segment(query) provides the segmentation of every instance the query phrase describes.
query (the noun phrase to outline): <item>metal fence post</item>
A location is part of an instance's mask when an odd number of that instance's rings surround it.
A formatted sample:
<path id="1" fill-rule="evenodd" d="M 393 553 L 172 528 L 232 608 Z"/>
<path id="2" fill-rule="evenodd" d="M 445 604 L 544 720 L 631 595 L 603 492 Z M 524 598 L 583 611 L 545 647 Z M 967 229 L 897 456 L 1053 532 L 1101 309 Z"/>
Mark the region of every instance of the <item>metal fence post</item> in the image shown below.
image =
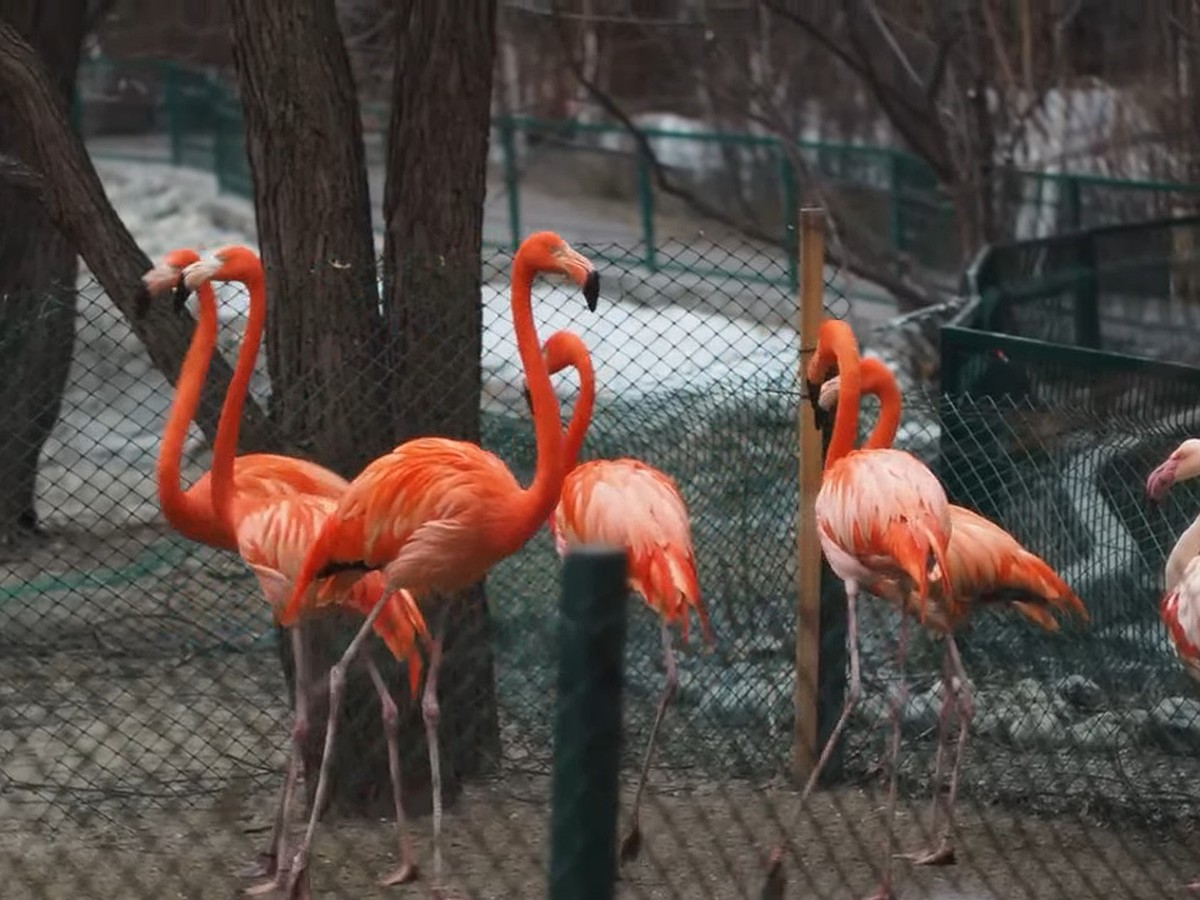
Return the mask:
<path id="1" fill-rule="evenodd" d="M 550 864 L 548 897 L 552 900 L 611 900 L 615 892 L 623 649 L 627 610 L 626 561 L 623 551 L 594 546 L 571 551 L 565 558 L 559 632 L 559 660 L 554 742 Z"/>
<path id="2" fill-rule="evenodd" d="M 784 244 L 790 290 L 795 292 L 799 291 L 799 243 L 798 222 L 799 214 L 794 166 L 783 144 L 779 142 L 780 175 L 783 187 L 784 203 Z"/>
<path id="3" fill-rule="evenodd" d="M 645 245 L 644 260 L 646 267 L 652 272 L 657 271 L 654 225 L 654 207 L 653 190 L 647 156 L 639 147 L 637 154 L 637 181 L 639 206 L 642 228 L 642 237 Z"/>
<path id="4" fill-rule="evenodd" d="M 503 157 L 503 169 L 509 221 L 511 249 L 515 252 L 518 248 L 521 240 L 519 182 L 515 143 L 515 126 L 512 116 L 505 115 L 498 118 L 497 123 L 499 127 Z"/>
<path id="5" fill-rule="evenodd" d="M 904 251 L 904 220 L 901 188 L 902 184 L 901 157 L 899 153 L 892 150 L 889 154 L 889 233 L 893 249 L 900 252 Z"/>
<path id="6" fill-rule="evenodd" d="M 169 141 L 172 165 L 178 166 L 182 164 L 182 126 L 180 105 L 179 72 L 177 65 L 173 62 L 167 61 L 163 66 L 165 90 L 165 106 Z"/>
<path id="7" fill-rule="evenodd" d="M 1082 271 L 1078 278 L 1074 298 L 1075 342 L 1077 346 L 1099 349 L 1101 340 L 1098 307 L 1099 290 L 1095 239 L 1092 233 L 1084 233 L 1078 239 L 1078 266 Z"/>

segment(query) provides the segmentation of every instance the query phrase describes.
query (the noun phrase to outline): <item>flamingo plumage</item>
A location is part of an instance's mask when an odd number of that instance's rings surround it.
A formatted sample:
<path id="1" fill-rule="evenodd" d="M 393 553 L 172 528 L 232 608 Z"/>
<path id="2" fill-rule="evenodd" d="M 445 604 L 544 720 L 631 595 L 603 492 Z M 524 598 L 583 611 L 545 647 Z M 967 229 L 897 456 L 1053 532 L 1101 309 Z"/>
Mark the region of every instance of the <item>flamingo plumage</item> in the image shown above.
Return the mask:
<path id="1" fill-rule="evenodd" d="M 190 421 L 194 418 L 216 343 L 218 327 L 217 306 L 212 286 L 206 283 L 198 288 L 199 309 L 196 328 L 180 370 L 176 390 L 165 425 L 156 470 L 159 505 L 168 524 L 185 538 L 223 550 L 237 550 L 237 537 L 213 510 L 212 470 L 206 472 L 185 492 L 180 483 L 182 451 Z M 225 460 L 232 460 L 232 489 L 240 495 L 268 497 L 283 496 L 296 492 L 331 497 L 338 497 L 349 483 L 341 476 L 315 463 L 275 454 L 258 453 L 235 456 L 240 416 L 259 347 L 250 326 L 254 324 L 254 308 L 222 408 L 213 447 L 213 467 Z M 201 259 L 197 251 L 183 247 L 169 252 L 142 277 L 147 294 L 153 296 L 177 289 L 183 269 Z"/>
<path id="2" fill-rule="evenodd" d="M 1178 537 L 1167 559 L 1164 571 L 1164 592 L 1159 605 L 1159 614 L 1178 657 L 1191 678 L 1200 681 L 1200 515 Z M 1147 478 L 1146 490 L 1149 500 L 1159 504 L 1173 484 L 1200 476 L 1200 439 L 1192 438 L 1183 441 Z M 1183 886 L 1189 892 L 1200 892 L 1200 878 Z"/>
<path id="3" fill-rule="evenodd" d="M 560 496 L 563 478 L 559 410 L 539 344 L 532 313 L 532 281 L 539 271 L 565 275 L 581 288 L 590 310 L 595 310 L 600 280 L 591 262 L 551 231 L 528 235 L 513 258 L 511 277 L 511 309 L 519 354 L 531 396 L 538 461 L 530 488 L 523 489 L 501 459 L 470 442 L 432 437 L 412 439 L 368 464 L 349 486 L 307 552 L 282 616 L 284 624 L 294 620 L 312 601 L 312 582 L 329 575 L 341 578 L 380 569 L 388 588 L 405 588 L 422 598 L 432 591 L 451 593 L 478 581 L 494 563 L 518 551 L 546 520 Z M 441 890 L 441 795 L 437 729 L 438 717 L 437 682 L 444 623 L 436 626 L 422 704 L 428 740 L 433 788 L 434 892 Z M 345 670 L 367 633 L 365 625 L 330 672 L 330 718 L 312 818 L 292 867 L 292 883 L 304 871 L 318 812 L 323 800 Z M 378 604 L 367 619 L 369 624 L 380 609 Z"/>
<path id="4" fill-rule="evenodd" d="M 941 865 L 954 863 L 954 813 L 960 769 L 973 708 L 968 679 L 953 635 L 981 605 L 1007 604 L 1028 620 L 1051 632 L 1060 629 L 1054 613 L 1075 614 L 1085 621 L 1089 618 L 1083 602 L 1045 561 L 1022 546 L 1009 532 L 972 510 L 953 504 L 949 506 L 952 525 L 946 558 L 953 593 L 935 592 L 926 607 L 925 628 L 945 638 L 942 681 L 945 689 L 940 717 L 934 780 L 933 831 L 937 831 L 945 736 L 953 706 L 957 699 L 960 727 L 946 802 L 946 827 L 935 850 L 909 856 L 916 864 Z M 864 449 L 889 448 L 895 438 L 901 414 L 901 394 L 892 372 L 877 358 L 863 358 L 860 367 L 862 393 L 875 395 L 879 401 L 879 415 L 874 429 L 863 445 Z M 894 579 L 882 579 L 869 584 L 868 591 L 893 603 L 905 615 L 917 615 L 918 608 L 914 595 Z M 819 404 L 826 412 L 836 406 L 840 379 L 833 376 L 821 386 Z"/>
<path id="5" fill-rule="evenodd" d="M 212 511 L 225 530 L 234 533 L 237 551 L 254 574 L 277 619 L 304 554 L 348 482 L 317 465 L 285 456 L 270 455 L 270 467 L 258 466 L 250 485 L 235 482 L 235 454 L 241 413 L 261 338 L 266 316 L 265 281 L 259 256 L 245 246 L 229 245 L 186 266 L 181 272 L 182 288 L 199 292 L 202 314 L 215 316 L 215 309 L 205 312 L 204 307 L 215 304 L 211 281 L 240 281 L 249 289 L 250 313 L 242 348 L 228 394 L 230 426 L 215 438 L 211 477 Z M 292 644 L 295 693 L 291 756 L 272 831 L 271 844 L 260 865 L 247 869 L 245 875 L 270 875 L 270 880 L 247 890 L 254 896 L 283 886 L 284 869 L 278 864 L 286 858 L 286 835 L 292 797 L 302 764 L 302 750 L 309 728 L 307 649 L 301 622 L 295 622 L 289 630 Z M 396 705 L 374 660 L 367 656 L 366 667 L 380 701 L 395 807 L 399 865 L 381 881 L 386 885 L 403 883 L 418 876 L 402 802 L 397 734 L 398 718 Z M 413 692 L 421 664 L 414 644 L 429 633 L 411 594 L 400 591 L 391 593 L 373 627 L 398 662 L 406 663 Z M 384 595 L 382 577 L 370 576 L 349 585 L 323 581 L 318 592 L 321 604 L 334 603 L 365 616 Z M 305 476 L 268 484 L 265 473 L 289 469 L 303 473 L 312 469 L 340 479 L 343 488 L 332 496 L 304 490 L 311 482 Z"/>
<path id="6" fill-rule="evenodd" d="M 667 474 L 637 459 L 624 458 L 578 462 L 595 403 L 595 375 L 590 355 L 583 341 L 573 332 L 559 331 L 549 336 L 542 348 L 550 375 L 574 367 L 580 380 L 580 390 L 562 443 L 565 474 L 560 499 L 548 523 L 560 557 L 577 545 L 602 544 L 626 550 L 628 584 L 660 617 L 666 676 L 639 777 L 629 829 L 619 851 L 623 862 L 637 857 L 641 844 L 638 813 L 653 749 L 666 710 L 678 689 L 677 668 L 669 626 L 677 623 L 686 646 L 691 612 L 697 614 L 705 644 L 711 648 L 713 639 L 707 611 L 700 594 L 687 505 L 674 481 Z"/>
<path id="7" fill-rule="evenodd" d="M 952 527 L 948 501 L 941 483 L 923 463 L 907 452 L 889 448 L 853 449 L 857 437 L 861 384 L 860 357 L 856 338 L 847 323 L 829 318 L 820 325 L 816 348 L 806 370 L 807 394 L 817 412 L 820 386 L 836 365 L 841 392 L 819 492 L 814 503 L 818 535 L 825 559 L 846 588 L 850 679 L 842 711 L 801 793 L 800 809 L 813 789 L 861 695 L 856 603 L 859 590 L 881 579 L 895 579 L 913 591 L 918 618 L 923 622 L 927 616 L 931 582 L 947 593 L 953 593 L 946 556 Z M 883 880 L 872 900 L 892 897 L 893 828 L 896 792 L 896 761 L 899 750 L 899 717 L 904 701 L 904 663 L 907 641 L 907 617 L 900 618 L 897 661 L 901 686 L 893 702 L 893 730 L 889 756 L 891 773 L 886 818 L 888 823 Z M 777 847 L 770 854 L 763 896 L 770 896 L 781 889 L 783 848 Z"/>

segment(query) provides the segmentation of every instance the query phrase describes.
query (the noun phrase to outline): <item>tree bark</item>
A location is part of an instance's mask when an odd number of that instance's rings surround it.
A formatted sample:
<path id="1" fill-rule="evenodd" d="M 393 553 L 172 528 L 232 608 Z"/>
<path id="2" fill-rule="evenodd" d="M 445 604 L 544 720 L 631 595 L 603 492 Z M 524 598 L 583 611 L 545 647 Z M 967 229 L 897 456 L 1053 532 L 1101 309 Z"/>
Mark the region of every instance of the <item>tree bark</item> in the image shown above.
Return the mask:
<path id="1" fill-rule="evenodd" d="M 287 453 L 309 457 L 349 478 L 394 445 L 384 360 L 386 343 L 379 303 L 371 213 L 358 100 L 333 0 L 296 0 L 287 4 L 232 0 L 233 52 L 239 79 L 260 244 L 268 293 L 267 350 L 272 389 L 271 413 Z M 356 665 L 348 675 L 331 778 L 330 807 L 343 814 L 370 816 L 391 815 L 388 769 L 376 696 L 363 668 Z M 310 803 L 321 756 L 327 707 L 326 675 L 363 620 L 336 611 L 313 621 L 306 630 L 313 677 L 310 733 L 305 745 L 306 782 Z M 279 640 L 288 685 L 294 677 L 289 640 Z M 405 700 L 405 681 L 392 671 L 387 676 L 397 703 Z M 380 656 L 383 646 L 373 639 L 365 651 Z"/>
<path id="2" fill-rule="evenodd" d="M 60 93 L 35 51 L 10 24 L 0 19 L 0 102 L 5 103 L 5 116 L 21 134 L 20 146 L 0 153 L 0 180 L 36 199 L 44 213 L 81 257 L 145 346 L 153 364 L 174 384 L 195 323 L 190 316 L 173 314 L 168 303 L 152 305 L 143 317 L 137 314 L 137 297 L 141 275 L 151 266 L 110 203 L 81 138 L 70 127 L 66 109 L 56 98 Z M 210 370 L 195 421 L 211 441 L 232 369 L 217 355 Z M 240 445 L 243 451 L 270 448 L 275 438 L 262 411 L 253 402 L 247 403 L 242 424 Z"/>
<path id="3" fill-rule="evenodd" d="M 74 331 L 77 260 L 74 250 L 26 190 L 0 185 L 0 320 L 0 405 L 7 422 L 0 430 L 0 542 L 9 542 L 36 532 L 38 520 L 34 502 L 40 450 L 56 423 L 71 359 Z M 64 0 L 0 0 L 0 17 L 18 30 L 39 54 L 50 74 L 55 103 L 63 110 L 68 108 L 86 25 L 86 4 Z M 10 101 L 0 99 L 0 151 L 21 153 L 24 133 Z"/>
<path id="4" fill-rule="evenodd" d="M 396 15 L 396 48 L 385 203 L 384 307 L 388 320 L 393 371 L 392 394 L 399 405 L 397 440 L 432 434 L 479 441 L 481 390 L 481 252 L 496 31 L 496 0 L 445 0 L 439 3 L 400 0 Z M 482 583 L 449 600 L 441 681 L 443 776 L 448 797 L 455 795 L 459 779 L 491 769 L 499 759 L 499 740 L 487 602 Z M 402 729 L 420 730 L 415 710 L 409 710 Z"/>

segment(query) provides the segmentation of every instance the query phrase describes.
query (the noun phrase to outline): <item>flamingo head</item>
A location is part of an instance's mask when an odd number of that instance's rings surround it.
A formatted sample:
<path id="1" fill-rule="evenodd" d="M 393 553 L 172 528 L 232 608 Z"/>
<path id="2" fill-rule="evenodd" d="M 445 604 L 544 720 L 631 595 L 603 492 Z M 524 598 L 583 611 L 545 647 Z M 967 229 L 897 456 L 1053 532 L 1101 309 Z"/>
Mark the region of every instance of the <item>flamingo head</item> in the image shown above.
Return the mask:
<path id="1" fill-rule="evenodd" d="M 262 277 L 262 264 L 256 253 L 249 248 L 241 245 L 226 245 L 187 266 L 183 272 L 183 285 L 189 291 L 195 290 L 202 284 L 211 280 L 248 282 Z"/>
<path id="2" fill-rule="evenodd" d="M 1146 493 L 1151 501 L 1160 502 L 1167 492 L 1175 483 L 1193 478 L 1200 475 L 1200 439 L 1191 438 L 1184 441 L 1158 466 L 1148 476 L 1146 484 Z"/>
<path id="3" fill-rule="evenodd" d="M 590 260 L 577 251 L 554 231 L 540 231 L 527 236 L 518 248 L 514 263 L 530 267 L 533 271 L 556 272 L 566 276 L 581 288 L 589 310 L 595 312 L 598 303 L 600 282 L 599 275 Z"/>
<path id="4" fill-rule="evenodd" d="M 138 318 L 143 318 L 148 310 L 151 299 L 162 295 L 168 291 L 175 291 L 180 286 L 182 270 L 201 259 L 195 251 L 189 248 L 179 248 L 166 253 L 156 265 L 143 274 L 135 303 L 135 313 Z"/>

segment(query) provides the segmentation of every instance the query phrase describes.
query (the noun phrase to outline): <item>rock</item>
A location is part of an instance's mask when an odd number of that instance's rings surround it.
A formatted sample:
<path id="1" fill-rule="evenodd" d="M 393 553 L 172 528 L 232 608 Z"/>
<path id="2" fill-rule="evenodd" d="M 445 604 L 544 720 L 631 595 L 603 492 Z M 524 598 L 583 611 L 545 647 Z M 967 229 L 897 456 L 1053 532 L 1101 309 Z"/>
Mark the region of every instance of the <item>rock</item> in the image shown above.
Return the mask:
<path id="1" fill-rule="evenodd" d="M 1130 737 L 1125 726 L 1125 717 L 1112 712 L 1103 712 L 1073 724 L 1067 730 L 1067 740 L 1072 746 L 1090 750 L 1112 749 L 1128 742 Z"/>
<path id="2" fill-rule="evenodd" d="M 1027 678 L 1018 682 L 1011 691 L 997 697 L 998 705 L 997 713 L 1003 720 L 1002 732 L 1016 744 L 1028 746 L 1053 744 L 1062 737 L 1063 729 L 1062 719 L 1066 704 L 1059 696 L 1053 695 L 1035 679 Z"/>
<path id="3" fill-rule="evenodd" d="M 1079 710 L 1096 710 L 1103 706 L 1105 699 L 1103 691 L 1096 683 L 1081 675 L 1073 674 L 1061 679 L 1056 686 L 1055 690 L 1058 696 L 1071 706 Z"/>
<path id="4" fill-rule="evenodd" d="M 1200 702 L 1188 698 L 1168 697 L 1159 702 L 1151 712 L 1141 732 L 1143 740 L 1170 752 L 1186 753 L 1200 751 Z"/>

